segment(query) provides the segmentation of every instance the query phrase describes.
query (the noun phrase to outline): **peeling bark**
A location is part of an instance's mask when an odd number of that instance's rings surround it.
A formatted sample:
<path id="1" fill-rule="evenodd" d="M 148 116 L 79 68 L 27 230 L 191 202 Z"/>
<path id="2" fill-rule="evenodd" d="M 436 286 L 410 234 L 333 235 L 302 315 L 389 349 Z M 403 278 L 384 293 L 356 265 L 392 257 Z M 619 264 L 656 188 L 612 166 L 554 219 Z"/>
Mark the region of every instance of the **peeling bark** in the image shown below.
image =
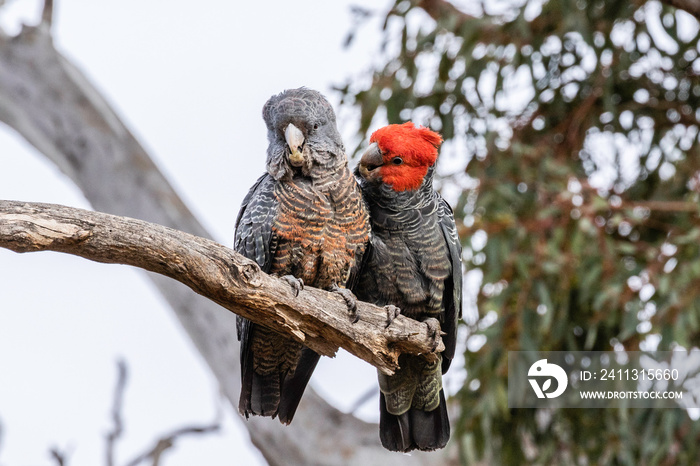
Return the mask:
<path id="1" fill-rule="evenodd" d="M 358 302 L 358 321 L 353 324 L 344 301 L 338 295 L 306 286 L 296 297 L 292 288 L 285 281 L 262 272 L 257 264 L 234 251 L 211 240 L 143 221 L 59 205 L 0 200 L 0 246 L 17 252 L 52 251 L 67 253 L 98 262 L 130 265 L 173 278 L 223 307 L 254 322 L 291 337 L 322 355 L 333 357 L 340 347 L 371 364 L 384 373 L 392 375 L 398 367 L 398 357 L 400 353 L 421 354 L 429 360 L 437 361 L 437 353 L 431 351 L 432 341 L 427 325 L 400 315 L 385 329 L 386 311 L 374 305 Z M 445 350 L 440 340 L 437 352 Z"/>

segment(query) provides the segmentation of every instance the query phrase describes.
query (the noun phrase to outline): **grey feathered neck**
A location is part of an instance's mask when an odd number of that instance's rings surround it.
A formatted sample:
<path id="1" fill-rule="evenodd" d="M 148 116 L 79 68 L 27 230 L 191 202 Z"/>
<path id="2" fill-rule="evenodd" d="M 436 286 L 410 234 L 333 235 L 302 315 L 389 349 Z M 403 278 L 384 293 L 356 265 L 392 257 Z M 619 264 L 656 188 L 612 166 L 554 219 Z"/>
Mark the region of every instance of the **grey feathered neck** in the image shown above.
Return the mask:
<path id="1" fill-rule="evenodd" d="M 416 190 L 396 191 L 392 188 L 384 183 L 371 183 L 359 176 L 358 168 L 356 168 L 355 173 L 358 178 L 362 190 L 368 203 L 386 210 L 400 211 L 406 208 L 421 208 L 431 203 L 433 198 L 433 182 L 436 163 L 429 168 L 420 187 Z"/>

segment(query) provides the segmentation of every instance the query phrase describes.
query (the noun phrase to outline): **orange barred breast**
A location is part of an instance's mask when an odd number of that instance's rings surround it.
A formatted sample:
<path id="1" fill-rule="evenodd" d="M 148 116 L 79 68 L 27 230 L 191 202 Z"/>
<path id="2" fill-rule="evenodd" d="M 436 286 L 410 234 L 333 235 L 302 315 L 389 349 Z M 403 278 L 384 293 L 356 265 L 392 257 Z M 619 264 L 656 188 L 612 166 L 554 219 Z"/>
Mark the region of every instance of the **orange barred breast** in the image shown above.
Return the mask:
<path id="1" fill-rule="evenodd" d="M 347 175 L 338 182 L 320 188 L 307 179 L 300 179 L 278 184 L 274 192 L 280 206 L 273 229 L 277 242 L 272 264 L 271 272 L 280 275 L 290 274 L 303 280 L 305 284 L 327 290 L 334 283 L 345 287 L 350 271 L 363 256 L 369 237 L 370 226 L 368 215 L 362 201 L 360 190 L 350 172 L 346 169 Z"/>

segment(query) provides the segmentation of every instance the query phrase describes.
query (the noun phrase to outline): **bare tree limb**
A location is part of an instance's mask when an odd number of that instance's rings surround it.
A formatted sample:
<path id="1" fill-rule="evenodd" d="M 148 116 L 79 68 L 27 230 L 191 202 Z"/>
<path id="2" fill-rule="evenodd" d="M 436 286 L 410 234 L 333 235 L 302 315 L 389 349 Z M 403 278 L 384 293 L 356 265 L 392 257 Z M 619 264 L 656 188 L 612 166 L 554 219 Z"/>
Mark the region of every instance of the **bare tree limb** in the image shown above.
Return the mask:
<path id="1" fill-rule="evenodd" d="M 468 21 L 475 19 L 473 16 L 465 13 L 456 7 L 450 2 L 446 0 L 419 0 L 417 6 L 425 11 L 430 17 L 436 21 L 446 18 L 450 18 L 457 21 L 457 24 L 461 24 Z"/>
<path id="2" fill-rule="evenodd" d="M 50 30 L 53 22 L 54 4 L 53 0 L 44 0 L 44 3 L 42 11 L 41 24 L 44 27 L 48 30 Z"/>
<path id="3" fill-rule="evenodd" d="M 123 432 L 123 422 L 121 416 L 124 394 L 127 381 L 127 367 L 125 361 L 119 360 L 117 364 L 118 373 L 115 388 L 112 408 L 111 413 L 113 423 L 113 427 L 106 437 L 106 466 L 113 466 L 116 464 L 115 457 L 115 448 L 116 444 Z"/>
<path id="4" fill-rule="evenodd" d="M 69 456 L 64 452 L 60 451 L 57 447 L 52 447 L 49 452 L 50 457 L 55 461 L 56 466 L 68 466 L 67 456 Z"/>
<path id="5" fill-rule="evenodd" d="M 373 398 L 379 395 L 380 390 L 378 386 L 373 386 L 360 396 L 355 401 L 350 407 L 349 412 L 354 414 L 365 404 Z"/>
<path id="6" fill-rule="evenodd" d="M 685 11 L 693 16 L 700 21 L 700 0 L 661 0 L 662 2 L 681 10 Z"/>
<path id="7" fill-rule="evenodd" d="M 444 20 L 448 18 L 459 28 L 463 23 L 473 20 L 474 17 L 460 10 L 448 0 L 419 0 L 416 6 L 422 9 L 435 21 Z M 684 11 L 695 17 L 696 19 L 700 20 L 700 0 L 660 0 L 660 2 Z M 487 43 L 489 39 L 484 39 Z"/>
<path id="8" fill-rule="evenodd" d="M 138 218 L 203 237 L 211 237 L 184 204 L 145 151 L 104 99 L 79 70 L 55 49 L 51 36 L 40 28 L 25 28 L 19 36 L 11 37 L 0 31 L 0 120 L 14 129 L 51 161 L 77 185 L 96 210 Z M 416 453 L 409 457 L 385 451 L 379 443 L 377 425 L 364 422 L 332 407 L 308 387 L 292 424 L 286 427 L 266 418 L 252 418 L 244 423 L 253 442 L 271 465 L 298 464 L 352 465 L 378 464 L 389 465 L 413 465 L 446 464 L 448 457 L 454 459 L 456 450 L 433 453 Z M 240 391 L 239 355 L 233 314 L 222 312 L 218 305 L 196 294 L 178 282 L 156 274 L 147 275 L 164 297 L 221 385 L 221 390 L 235 408 Z"/>
<path id="9" fill-rule="evenodd" d="M 176 441 L 183 436 L 195 434 L 199 435 L 214 432 L 220 430 L 222 410 L 220 404 L 214 420 L 209 425 L 197 426 L 188 426 L 177 429 L 157 440 L 154 445 L 128 462 L 126 466 L 135 466 L 151 458 L 153 466 L 158 466 L 163 453 L 174 446 Z M 113 422 L 113 429 L 107 434 L 106 457 L 106 466 L 112 466 L 116 465 L 115 454 L 116 441 L 121 437 L 123 430 L 123 422 L 122 417 L 123 401 L 127 380 L 127 367 L 125 361 L 119 360 L 117 364 L 118 368 L 118 375 L 114 393 L 111 415 Z M 54 448 L 51 452 L 52 457 L 58 462 L 58 466 L 64 466 L 66 456 Z"/>
<path id="10" fill-rule="evenodd" d="M 211 433 L 220 430 L 220 421 L 217 419 L 211 424 L 203 426 L 191 426 L 180 428 L 161 438 L 156 442 L 154 446 L 147 451 L 141 454 L 125 465 L 128 466 L 136 466 L 140 463 L 152 458 L 152 466 L 158 466 L 163 453 L 174 446 L 176 441 L 180 438 L 189 435 L 199 435 Z"/>
<path id="11" fill-rule="evenodd" d="M 151 459 L 153 466 L 159 466 L 162 455 L 169 449 L 173 447 L 178 439 L 187 435 L 199 435 L 206 434 L 220 430 L 222 411 L 220 403 L 215 418 L 210 424 L 201 426 L 188 426 L 177 429 L 157 440 L 154 445 L 127 463 L 126 466 L 136 466 L 141 463 Z M 121 416 L 123 395 L 125 390 L 126 382 L 126 364 L 121 359 L 118 363 L 118 377 L 113 404 L 112 415 L 114 423 L 114 429 L 109 435 L 107 449 L 107 465 L 112 466 L 116 463 L 114 459 L 114 440 L 120 437 L 123 429 Z"/>
<path id="12" fill-rule="evenodd" d="M 0 246 L 17 252 L 52 251 L 68 253 L 99 262 L 131 265 L 164 275 L 184 283 L 193 290 L 235 313 L 291 337 L 322 355 L 333 357 L 340 347 L 368 362 L 390 376 L 398 366 L 398 357 L 401 352 L 424 355 L 427 359 L 436 361 L 439 356 L 431 351 L 431 338 L 427 325 L 400 315 L 385 329 L 386 311 L 382 308 L 362 302 L 358 303 L 359 322 L 352 323 L 343 300 L 332 293 L 308 287 L 295 296 L 291 287 L 282 280 L 265 274 L 255 262 L 211 240 L 139 220 L 57 205 L 0 200 Z M 437 351 L 445 350 L 440 339 Z"/>
<path id="13" fill-rule="evenodd" d="M 456 21 L 458 25 L 470 20 L 474 19 L 474 17 L 463 12 L 456 7 L 448 0 L 419 0 L 417 6 L 422 9 L 435 20 L 450 18 L 454 21 Z M 659 0 L 662 2 L 693 15 L 696 19 L 700 20 L 700 0 Z"/>

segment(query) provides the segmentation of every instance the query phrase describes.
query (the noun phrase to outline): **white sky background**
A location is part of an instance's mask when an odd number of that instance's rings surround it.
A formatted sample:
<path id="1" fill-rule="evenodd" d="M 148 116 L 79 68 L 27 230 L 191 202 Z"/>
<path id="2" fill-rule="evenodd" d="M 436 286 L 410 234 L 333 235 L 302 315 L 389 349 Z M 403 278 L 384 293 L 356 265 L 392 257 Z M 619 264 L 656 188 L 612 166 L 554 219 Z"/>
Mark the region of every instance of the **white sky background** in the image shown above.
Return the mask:
<path id="1" fill-rule="evenodd" d="M 104 94 L 217 241 L 228 246 L 232 241 L 235 217 L 244 194 L 264 169 L 266 134 L 261 115 L 262 104 L 274 93 L 303 85 L 321 91 L 338 105 L 329 88 L 366 69 L 376 53 L 379 24 L 365 27 L 351 50 L 342 50 L 342 42 L 352 22 L 348 6 L 355 3 L 385 9 L 387 3 L 368 0 L 269 2 L 104 1 L 56 0 L 54 34 L 58 48 L 73 61 Z M 124 464 L 162 434 L 185 425 L 209 423 L 216 413 L 217 384 L 169 309 L 140 272 L 124 266 L 97 264 L 80 258 L 54 253 L 16 254 L 0 248 L 0 466 L 53 464 L 47 450 L 54 446 L 68 453 L 71 466 L 104 464 L 104 436 L 111 428 L 110 412 L 118 357 L 125 358 L 130 369 L 124 407 L 125 434 L 117 450 L 118 464 Z M 5 126 L 0 126 L 0 199 L 48 202 L 90 208 L 79 190 L 50 163 Z M 233 409 L 224 402 L 225 420 L 221 434 L 184 438 L 165 458 L 167 466 L 258 464 L 262 463 Z M 375 370 L 345 353 L 334 360 L 323 358 L 311 383 L 343 409 L 376 383 Z M 0 24 L 9 32 L 16 32 L 18 17 L 35 24 L 41 0 L 13 0 L 0 11 Z M 374 399 L 365 409 L 366 416 L 377 416 Z M 355 129 L 341 123 L 341 132 L 347 137 Z"/>

